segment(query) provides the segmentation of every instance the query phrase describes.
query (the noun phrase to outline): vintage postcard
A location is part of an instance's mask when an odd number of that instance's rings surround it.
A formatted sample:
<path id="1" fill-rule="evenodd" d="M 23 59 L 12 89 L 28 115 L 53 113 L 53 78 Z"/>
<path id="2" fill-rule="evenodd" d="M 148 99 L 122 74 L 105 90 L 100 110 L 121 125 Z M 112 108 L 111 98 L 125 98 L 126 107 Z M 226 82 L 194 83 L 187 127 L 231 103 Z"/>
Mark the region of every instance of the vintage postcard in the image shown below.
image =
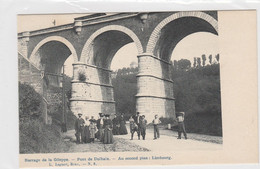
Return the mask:
<path id="1" fill-rule="evenodd" d="M 110 13 L 27 15 L 17 15 L 18 27 L 19 122 L 19 153 L 20 167 L 70 167 L 143 165 L 218 164 L 258 163 L 257 69 L 256 10 L 246 11 L 189 11 Z"/>

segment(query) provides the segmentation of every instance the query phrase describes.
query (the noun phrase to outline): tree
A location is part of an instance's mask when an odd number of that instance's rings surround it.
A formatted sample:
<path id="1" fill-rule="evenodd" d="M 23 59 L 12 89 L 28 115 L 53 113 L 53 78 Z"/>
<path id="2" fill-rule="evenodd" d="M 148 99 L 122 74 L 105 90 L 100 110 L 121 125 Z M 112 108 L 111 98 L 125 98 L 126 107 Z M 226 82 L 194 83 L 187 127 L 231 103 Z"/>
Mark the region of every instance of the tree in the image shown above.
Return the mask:
<path id="1" fill-rule="evenodd" d="M 209 63 L 212 64 L 212 55 L 209 55 Z"/>
<path id="2" fill-rule="evenodd" d="M 215 57 L 218 63 L 219 63 L 219 55 L 218 53 Z"/>
<path id="3" fill-rule="evenodd" d="M 204 53 L 202 56 L 202 65 L 205 66 L 206 59 L 206 55 Z"/>
<path id="4" fill-rule="evenodd" d="M 197 60 L 197 67 L 201 67 L 201 58 L 198 57 Z"/>
<path id="5" fill-rule="evenodd" d="M 182 70 L 186 70 L 190 69 L 191 65 L 191 62 L 187 59 L 182 59 L 178 61 L 178 69 Z"/>
<path id="6" fill-rule="evenodd" d="M 194 57 L 193 67 L 195 68 L 196 66 L 196 57 Z"/>

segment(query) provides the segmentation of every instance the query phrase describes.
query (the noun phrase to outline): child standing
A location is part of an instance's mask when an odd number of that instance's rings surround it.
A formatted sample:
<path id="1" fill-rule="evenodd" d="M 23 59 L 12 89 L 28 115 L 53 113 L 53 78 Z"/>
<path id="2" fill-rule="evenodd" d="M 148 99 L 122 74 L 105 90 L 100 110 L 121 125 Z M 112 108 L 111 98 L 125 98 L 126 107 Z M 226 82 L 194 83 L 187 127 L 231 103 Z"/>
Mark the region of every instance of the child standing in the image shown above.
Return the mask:
<path id="1" fill-rule="evenodd" d="M 97 128 L 93 119 L 90 119 L 89 132 L 90 130 L 90 138 L 91 142 L 93 142 L 94 144 L 95 134 L 97 130 Z"/>

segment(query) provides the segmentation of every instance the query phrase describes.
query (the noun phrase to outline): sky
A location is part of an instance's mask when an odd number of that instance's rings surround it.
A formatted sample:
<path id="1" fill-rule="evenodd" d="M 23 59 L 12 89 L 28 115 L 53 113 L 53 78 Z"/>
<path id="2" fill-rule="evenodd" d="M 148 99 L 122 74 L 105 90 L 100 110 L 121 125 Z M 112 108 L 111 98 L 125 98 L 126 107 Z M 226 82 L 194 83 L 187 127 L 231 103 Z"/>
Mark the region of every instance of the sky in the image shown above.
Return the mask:
<path id="1" fill-rule="evenodd" d="M 171 60 L 187 59 L 191 61 L 191 64 L 193 64 L 193 57 L 201 57 L 202 54 L 206 54 L 207 58 L 211 53 L 213 57 L 219 53 L 218 44 L 218 36 L 214 35 L 210 33 L 202 32 L 194 33 L 186 37 L 178 43 L 174 50 L 172 54 Z M 56 26 L 74 22 L 74 17 L 81 17 L 87 14 L 68 14 L 64 15 L 17 15 L 17 26 L 18 24 L 17 30 L 18 32 L 29 31 L 50 27 L 54 26 L 53 22 L 55 19 Z M 115 71 L 116 70 L 125 67 L 129 67 L 131 62 L 138 62 L 137 55 L 137 49 L 134 43 L 129 43 L 118 50 L 113 59 L 111 65 L 111 69 Z M 68 76 L 72 76 L 72 71 L 73 71 L 72 67 L 73 59 L 71 55 L 65 62 L 65 72 Z M 206 62 L 208 64 L 208 58 Z"/>

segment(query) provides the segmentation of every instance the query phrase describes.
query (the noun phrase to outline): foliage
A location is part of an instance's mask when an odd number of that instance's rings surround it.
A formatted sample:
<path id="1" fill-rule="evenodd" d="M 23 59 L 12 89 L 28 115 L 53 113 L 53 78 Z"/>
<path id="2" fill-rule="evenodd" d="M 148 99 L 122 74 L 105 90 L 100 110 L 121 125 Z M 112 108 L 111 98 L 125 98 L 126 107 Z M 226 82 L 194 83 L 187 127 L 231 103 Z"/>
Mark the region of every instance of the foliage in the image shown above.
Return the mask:
<path id="1" fill-rule="evenodd" d="M 86 79 L 85 71 L 82 71 L 82 70 L 78 72 L 78 75 L 79 81 L 84 82 L 85 82 L 87 78 Z"/>
<path id="2" fill-rule="evenodd" d="M 219 63 L 219 55 L 218 53 L 215 57 L 218 63 Z"/>
<path id="3" fill-rule="evenodd" d="M 191 62 L 189 60 L 185 59 L 180 59 L 182 60 L 177 61 L 177 69 L 186 70 L 190 69 L 191 65 Z"/>
<path id="4" fill-rule="evenodd" d="M 182 111 L 186 111 L 185 119 L 185 123 L 187 131 L 190 132 L 222 136 L 221 104 L 220 87 L 220 77 L 219 64 L 206 65 L 202 67 L 195 67 L 187 69 L 179 68 L 178 61 L 174 61 L 172 67 L 172 79 L 174 82 L 174 87 L 173 89 L 176 101 L 175 104 L 177 112 Z M 129 68 L 124 68 L 116 72 L 116 77 L 112 81 L 114 88 L 115 97 L 116 105 L 116 109 L 117 113 L 125 113 L 126 120 L 135 113 L 135 96 L 137 92 L 136 80 L 136 76 L 138 72 L 138 69 L 132 70 Z M 161 121 L 166 124 L 170 123 L 174 125 L 174 121 L 171 119 L 162 118 Z M 196 60 L 200 60 L 197 57 Z"/>
<path id="5" fill-rule="evenodd" d="M 64 87 L 66 96 L 69 100 L 71 97 L 71 93 L 72 83 L 71 85 L 72 78 L 68 76 L 65 75 L 64 78 Z"/>
<path id="6" fill-rule="evenodd" d="M 209 63 L 212 64 L 212 55 L 209 55 Z"/>
<path id="7" fill-rule="evenodd" d="M 117 114 L 123 113 L 125 114 L 125 118 L 128 119 L 131 115 L 135 114 L 136 109 L 135 111 L 136 103 L 135 96 L 137 93 L 137 81 L 136 76 L 138 72 L 138 68 L 122 68 L 124 69 L 119 69 L 117 72 L 116 78 L 112 79 L 112 83 L 114 87 L 114 96 L 116 103 L 116 110 Z"/>
<path id="8" fill-rule="evenodd" d="M 42 105 L 42 98 L 30 85 L 24 84 L 19 83 L 19 123 L 19 131 L 20 153 L 39 153 L 66 152 L 70 145 L 62 141 L 61 132 L 61 127 L 54 122 L 53 124 L 49 126 L 44 124 L 42 119 L 40 115 L 41 115 Z M 55 106 L 53 111 L 57 111 L 55 108 Z M 72 116 L 67 115 L 70 117 Z"/>
<path id="9" fill-rule="evenodd" d="M 176 100 L 176 111 L 195 112 L 209 112 L 220 113 L 221 104 L 220 99 L 220 86 L 219 67 L 218 63 L 213 65 L 209 65 L 204 67 L 188 70 L 190 71 L 177 71 L 173 72 L 174 88 L 174 92 Z"/>
<path id="10" fill-rule="evenodd" d="M 64 152 L 68 151 L 70 145 L 62 140 L 60 129 L 61 128 L 53 124 L 52 126 L 45 125 L 38 119 L 33 119 L 31 120 L 27 120 L 19 123 L 19 138 L 20 144 L 19 148 L 21 154 L 42 153 L 53 153 Z"/>
<path id="11" fill-rule="evenodd" d="M 197 67 L 201 67 L 201 58 L 198 57 L 197 60 Z"/>
<path id="12" fill-rule="evenodd" d="M 206 60 L 206 55 L 204 53 L 202 56 L 202 65 L 205 66 Z"/>
<path id="13" fill-rule="evenodd" d="M 196 62 L 197 60 L 195 56 L 194 59 L 193 65 L 194 69 L 196 66 Z"/>
<path id="14" fill-rule="evenodd" d="M 177 125 L 177 121 L 175 120 L 173 119 L 175 118 L 169 118 L 161 117 L 158 119 L 162 122 L 160 123 L 164 125 L 170 124 L 173 125 Z"/>
<path id="15" fill-rule="evenodd" d="M 186 115 L 185 120 L 185 125 L 187 132 L 194 133 L 207 134 L 209 135 L 222 136 L 222 121 L 221 114 L 217 114 L 204 112 L 205 113 L 193 113 Z"/>
<path id="16" fill-rule="evenodd" d="M 186 125 L 187 131 L 192 132 L 208 134 L 217 135 L 222 135 L 221 110 L 220 80 L 219 69 L 219 64 L 214 64 L 212 65 L 208 65 L 204 67 L 190 69 L 189 71 L 182 71 L 180 70 L 173 72 L 174 88 L 174 92 L 176 100 L 175 104 L 177 112 L 182 111 L 186 112 Z"/>
<path id="17" fill-rule="evenodd" d="M 22 118 L 37 117 L 41 115 L 42 114 L 41 110 L 41 106 L 42 98 L 30 85 L 21 83 L 19 81 L 19 117 Z"/>

